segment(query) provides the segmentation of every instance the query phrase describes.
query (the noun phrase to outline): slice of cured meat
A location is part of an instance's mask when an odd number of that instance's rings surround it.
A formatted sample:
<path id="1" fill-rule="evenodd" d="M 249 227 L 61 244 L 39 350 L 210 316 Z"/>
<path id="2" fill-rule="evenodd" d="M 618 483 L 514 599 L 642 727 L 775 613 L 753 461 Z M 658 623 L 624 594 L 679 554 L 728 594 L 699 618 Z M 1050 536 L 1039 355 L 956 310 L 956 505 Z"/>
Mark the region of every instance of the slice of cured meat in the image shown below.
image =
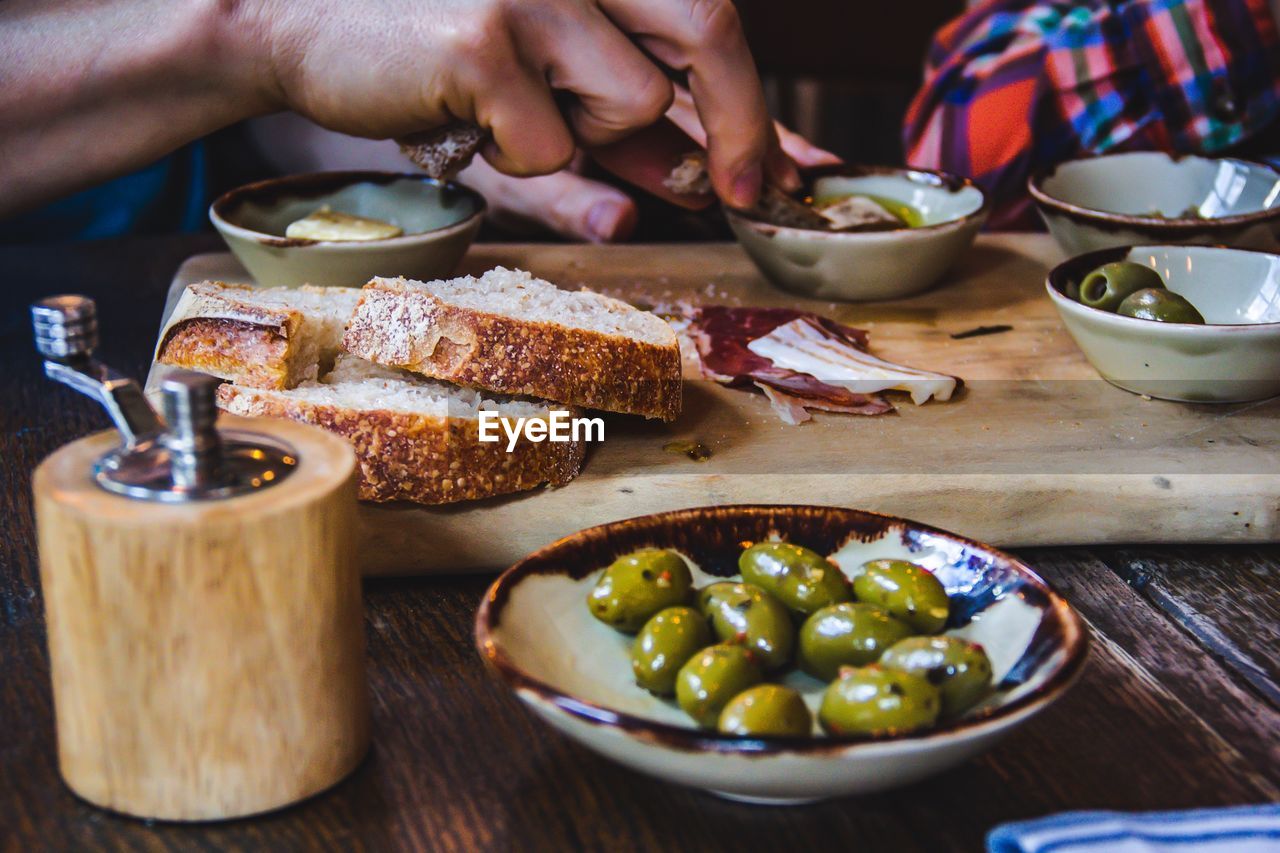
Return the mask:
<path id="1" fill-rule="evenodd" d="M 889 390 L 906 392 L 918 406 L 929 400 L 948 401 L 961 383 L 959 378 L 891 363 L 868 353 L 866 333 L 812 313 L 792 309 L 708 306 L 691 309 L 690 333 L 696 345 L 705 375 L 731 387 L 757 387 L 766 394 L 775 412 L 788 424 L 800 423 L 810 419 L 810 409 L 870 415 L 893 411 L 893 407 L 880 393 Z"/>
<path id="2" fill-rule="evenodd" d="M 809 419 L 808 411 L 813 409 L 872 415 L 893 411 L 893 406 L 879 394 L 865 394 L 824 382 L 808 373 L 777 366 L 768 358 L 751 351 L 749 344 L 791 322 L 805 321 L 856 351 L 866 351 L 866 333 L 811 313 L 792 309 L 705 306 L 694 310 L 690 330 L 698 350 L 703 370 L 708 377 L 732 387 L 758 387 L 767 394 L 776 412 L 787 423 L 798 423 Z"/>
<path id="3" fill-rule="evenodd" d="M 873 394 L 888 390 L 902 391 L 909 394 L 917 406 L 931 399 L 948 401 L 960 383 L 956 377 L 895 364 L 876 357 L 863 349 L 850 346 L 846 339 L 803 317 L 777 327 L 764 336 L 750 341 L 747 347 L 751 352 L 767 359 L 776 367 L 803 372 L 818 377 L 825 383 L 860 393 Z"/>

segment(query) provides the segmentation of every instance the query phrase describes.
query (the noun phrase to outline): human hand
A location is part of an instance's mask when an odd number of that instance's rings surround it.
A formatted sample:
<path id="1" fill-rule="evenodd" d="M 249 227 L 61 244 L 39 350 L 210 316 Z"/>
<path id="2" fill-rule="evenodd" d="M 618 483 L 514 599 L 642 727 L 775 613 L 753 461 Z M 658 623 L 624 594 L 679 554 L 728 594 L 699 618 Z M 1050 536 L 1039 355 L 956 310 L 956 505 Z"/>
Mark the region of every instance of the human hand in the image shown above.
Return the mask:
<path id="1" fill-rule="evenodd" d="M 327 128 L 365 137 L 399 136 L 461 118 L 490 130 L 493 140 L 483 155 L 498 171 L 514 176 L 554 173 L 567 165 L 579 147 L 612 143 L 657 120 L 673 102 L 673 87 L 652 58 L 688 76 L 691 106 L 706 134 L 710 174 L 715 191 L 729 203 L 745 207 L 754 201 L 766 172 L 775 183 L 791 184 L 796 178 L 767 118 L 762 90 L 731 0 L 414 0 L 397 5 L 365 0 L 266 0 L 242 6 L 241 30 L 253 34 L 254 57 L 270 103 L 302 113 Z"/>
<path id="2" fill-rule="evenodd" d="M 627 194 L 615 187 L 583 177 L 578 171 L 585 159 L 580 153 L 568 168 L 550 175 L 527 178 L 514 177 L 499 172 L 487 163 L 477 160 L 459 176 L 460 180 L 485 195 L 494 220 L 509 227 L 542 226 L 565 238 L 593 242 L 612 242 L 626 239 L 634 230 L 638 215 L 635 203 Z M 837 156 L 814 145 L 775 121 L 774 128 L 783 151 L 803 168 L 841 162 Z M 706 137 L 689 93 L 677 86 L 674 101 L 666 116 L 694 140 L 689 145 L 702 144 Z M 665 177 L 672 163 L 668 157 L 657 178 Z"/>

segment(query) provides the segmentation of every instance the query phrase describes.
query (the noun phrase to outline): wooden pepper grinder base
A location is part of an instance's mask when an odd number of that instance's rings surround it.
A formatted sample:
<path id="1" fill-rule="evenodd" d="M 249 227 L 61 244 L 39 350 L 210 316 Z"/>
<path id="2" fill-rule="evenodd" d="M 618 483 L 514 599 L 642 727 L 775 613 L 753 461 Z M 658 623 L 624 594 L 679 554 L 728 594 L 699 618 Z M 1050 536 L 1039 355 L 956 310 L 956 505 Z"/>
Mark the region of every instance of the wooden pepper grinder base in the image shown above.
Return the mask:
<path id="1" fill-rule="evenodd" d="M 39 466 L 34 477 L 42 583 L 46 609 L 61 773 L 73 792 L 94 804 L 131 815 L 168 820 L 218 820 L 254 814 L 291 804 L 335 784 L 356 766 L 368 748 L 369 729 L 360 582 L 354 561 L 355 460 L 345 442 L 318 429 L 282 420 L 247 420 L 223 416 L 219 427 L 265 433 L 296 448 L 299 465 L 273 487 L 220 500 L 172 504 L 126 498 L 104 490 L 91 479 L 94 462 L 121 440 L 116 431 L 101 433 L 62 447 Z"/>

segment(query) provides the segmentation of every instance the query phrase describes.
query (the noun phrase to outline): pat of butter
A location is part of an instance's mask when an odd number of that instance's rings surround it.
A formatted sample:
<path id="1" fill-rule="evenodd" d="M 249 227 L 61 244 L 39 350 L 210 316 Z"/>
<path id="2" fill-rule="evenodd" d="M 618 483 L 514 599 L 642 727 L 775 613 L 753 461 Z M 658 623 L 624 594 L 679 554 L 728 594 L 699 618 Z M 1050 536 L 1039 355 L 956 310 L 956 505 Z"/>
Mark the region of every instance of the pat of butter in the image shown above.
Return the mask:
<path id="1" fill-rule="evenodd" d="M 380 220 L 338 212 L 325 206 L 290 224 L 286 230 L 286 237 L 322 241 L 372 241 L 402 236 L 402 228 Z"/>

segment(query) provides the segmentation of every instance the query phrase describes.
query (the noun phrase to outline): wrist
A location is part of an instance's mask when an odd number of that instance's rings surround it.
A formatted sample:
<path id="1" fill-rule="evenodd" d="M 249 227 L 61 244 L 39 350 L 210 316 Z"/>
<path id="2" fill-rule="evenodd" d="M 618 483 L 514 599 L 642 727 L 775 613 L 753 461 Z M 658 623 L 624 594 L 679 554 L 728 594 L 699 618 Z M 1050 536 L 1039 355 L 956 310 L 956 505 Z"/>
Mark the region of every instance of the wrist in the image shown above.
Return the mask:
<path id="1" fill-rule="evenodd" d="M 195 0 L 203 9 L 202 31 L 210 36 L 205 65 L 208 79 L 231 99 L 244 118 L 279 111 L 286 107 L 279 66 L 279 58 L 274 46 L 272 33 L 276 10 L 274 5 L 263 0 Z"/>

